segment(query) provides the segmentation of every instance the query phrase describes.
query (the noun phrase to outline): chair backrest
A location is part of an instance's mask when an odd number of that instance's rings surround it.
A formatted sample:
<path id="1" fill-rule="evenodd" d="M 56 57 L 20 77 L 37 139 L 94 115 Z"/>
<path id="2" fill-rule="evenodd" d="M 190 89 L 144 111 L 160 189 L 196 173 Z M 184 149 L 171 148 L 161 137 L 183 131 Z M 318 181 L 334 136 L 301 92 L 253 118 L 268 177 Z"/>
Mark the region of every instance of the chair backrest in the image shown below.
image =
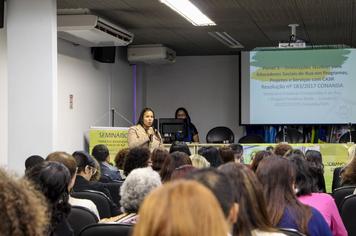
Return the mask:
<path id="1" fill-rule="evenodd" d="M 92 224 L 96 224 L 98 221 L 97 216 L 87 208 L 79 206 L 73 206 L 72 205 L 70 214 L 68 216 L 68 221 L 72 228 L 75 236 L 79 235 L 80 231 L 85 227 Z"/>
<path id="2" fill-rule="evenodd" d="M 104 184 L 110 192 L 110 194 L 114 203 L 117 204 L 118 207 L 120 207 L 120 200 L 121 198 L 119 192 L 120 194 L 120 188 L 123 182 L 124 181 L 119 181 L 115 182 L 105 183 Z"/>
<path id="3" fill-rule="evenodd" d="M 234 135 L 233 131 L 230 128 L 226 127 L 221 126 L 213 128 L 207 133 L 206 139 L 207 143 L 234 143 Z"/>
<path id="4" fill-rule="evenodd" d="M 345 197 L 350 195 L 353 194 L 354 190 L 355 190 L 356 186 L 346 186 L 338 188 L 333 191 L 332 195 L 339 210 L 339 213 L 341 210 L 341 204 L 345 198 Z"/>
<path id="5" fill-rule="evenodd" d="M 302 233 L 295 229 L 287 228 L 279 228 L 280 231 L 286 235 L 291 236 L 304 236 L 306 235 Z"/>
<path id="6" fill-rule="evenodd" d="M 98 224 L 90 225 L 86 227 L 81 231 L 79 235 L 82 236 L 130 236 L 133 228 L 133 225 L 123 224 L 116 224 L 118 223 L 112 224 L 108 224 L 100 223 L 102 224 Z"/>
<path id="7" fill-rule="evenodd" d="M 350 142 L 350 132 L 348 132 L 344 133 L 339 139 L 338 142 L 341 143 L 346 143 Z M 356 131 L 351 131 L 351 141 L 355 143 L 356 141 Z"/>
<path id="8" fill-rule="evenodd" d="M 343 222 L 347 231 L 350 236 L 356 235 L 356 226 L 355 222 L 356 214 L 356 195 L 353 194 L 346 197 L 345 198 L 341 205 L 341 210 L 340 214 Z"/>
<path id="9" fill-rule="evenodd" d="M 70 194 L 74 197 L 79 198 L 92 200 L 97 207 L 100 218 L 106 218 L 111 217 L 111 212 L 110 205 L 109 201 L 111 200 L 103 193 L 98 191 L 90 190 L 83 190 L 85 191 L 77 192 L 73 192 Z"/>
<path id="10" fill-rule="evenodd" d="M 239 139 L 238 143 L 242 144 L 255 143 L 264 143 L 264 138 L 259 135 L 253 134 L 248 135 L 244 136 Z"/>
<path id="11" fill-rule="evenodd" d="M 296 129 L 294 128 L 287 128 L 287 129 L 280 131 L 277 133 L 275 142 L 277 143 L 281 142 L 296 143 L 303 143 L 304 141 L 304 139 L 303 134 Z M 283 136 L 285 135 L 285 141 L 283 137 Z"/>

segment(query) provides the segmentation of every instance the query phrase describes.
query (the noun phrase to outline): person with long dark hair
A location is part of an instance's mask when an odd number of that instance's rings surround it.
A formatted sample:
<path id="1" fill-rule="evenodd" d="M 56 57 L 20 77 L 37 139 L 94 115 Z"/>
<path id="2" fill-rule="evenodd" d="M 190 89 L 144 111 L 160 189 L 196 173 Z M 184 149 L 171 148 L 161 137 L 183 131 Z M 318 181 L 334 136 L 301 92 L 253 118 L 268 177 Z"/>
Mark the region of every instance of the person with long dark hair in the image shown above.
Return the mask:
<path id="1" fill-rule="evenodd" d="M 186 142 L 199 142 L 199 135 L 197 130 L 195 126 L 192 122 L 187 110 L 183 107 L 181 107 L 177 109 L 175 113 L 175 118 L 178 119 L 184 119 L 187 123 L 188 127 L 187 131 L 187 135 L 183 141 Z"/>
<path id="2" fill-rule="evenodd" d="M 29 180 L 33 182 L 38 191 L 42 192 L 45 197 L 46 197 L 49 208 L 49 211 L 51 215 L 49 231 L 48 234 L 52 236 L 69 236 L 74 235 L 72 229 L 67 220 L 67 217 L 70 212 L 71 208 L 69 202 L 69 198 L 68 185 L 70 184 L 71 178 L 70 173 L 67 167 L 62 164 L 57 162 L 46 161 L 36 165 L 27 172 L 26 171 L 26 176 Z"/>
<path id="3" fill-rule="evenodd" d="M 245 165 L 238 163 L 230 162 L 221 166 L 217 169 L 227 175 L 232 182 L 234 191 L 235 200 L 239 205 L 239 209 L 237 221 L 233 227 L 233 236 L 256 236 L 260 235 L 269 236 L 282 236 L 286 234 L 281 233 L 271 224 L 267 210 L 266 202 L 263 193 L 262 185 L 258 180 L 253 171 Z"/>
<path id="4" fill-rule="evenodd" d="M 332 234 L 329 227 L 320 212 L 316 209 L 303 204 L 297 199 L 295 192 L 296 172 L 293 163 L 287 159 L 279 156 L 265 158 L 259 163 L 256 174 L 263 186 L 264 190 L 264 195 L 267 202 L 267 209 L 272 225 L 282 228 L 292 228 L 310 236 L 331 236 Z"/>
<path id="5" fill-rule="evenodd" d="M 149 148 L 151 152 L 152 151 L 156 148 L 161 147 L 163 147 L 163 143 L 162 140 L 160 133 L 153 127 L 153 122 L 155 117 L 154 114 L 153 110 L 150 108 L 144 108 L 141 113 L 138 121 L 137 125 L 133 126 L 130 127 L 128 131 L 128 144 L 129 148 L 138 147 L 144 147 Z"/>
<path id="6" fill-rule="evenodd" d="M 331 230 L 334 236 L 346 236 L 348 235 L 334 200 L 332 196 L 328 194 L 321 192 L 318 186 L 318 177 L 311 172 L 314 166 L 310 166 L 311 163 L 305 160 L 302 155 L 295 154 L 288 157 L 289 160 L 295 165 L 296 171 L 296 181 L 295 185 L 298 198 L 302 203 L 315 208 L 323 215 Z"/>

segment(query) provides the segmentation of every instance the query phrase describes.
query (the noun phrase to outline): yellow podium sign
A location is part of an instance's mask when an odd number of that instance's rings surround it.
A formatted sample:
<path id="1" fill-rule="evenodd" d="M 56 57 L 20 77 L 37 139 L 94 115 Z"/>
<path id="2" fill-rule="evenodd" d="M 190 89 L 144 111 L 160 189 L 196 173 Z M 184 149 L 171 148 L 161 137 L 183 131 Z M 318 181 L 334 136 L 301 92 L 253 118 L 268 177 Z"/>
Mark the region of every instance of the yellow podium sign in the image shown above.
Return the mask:
<path id="1" fill-rule="evenodd" d="M 109 150 L 110 154 L 110 162 L 113 162 L 116 155 L 120 150 L 128 147 L 127 134 L 128 136 L 128 128 L 126 127 L 91 127 L 89 133 L 89 146 L 90 154 L 95 145 L 99 144 L 103 144 L 107 146 Z"/>

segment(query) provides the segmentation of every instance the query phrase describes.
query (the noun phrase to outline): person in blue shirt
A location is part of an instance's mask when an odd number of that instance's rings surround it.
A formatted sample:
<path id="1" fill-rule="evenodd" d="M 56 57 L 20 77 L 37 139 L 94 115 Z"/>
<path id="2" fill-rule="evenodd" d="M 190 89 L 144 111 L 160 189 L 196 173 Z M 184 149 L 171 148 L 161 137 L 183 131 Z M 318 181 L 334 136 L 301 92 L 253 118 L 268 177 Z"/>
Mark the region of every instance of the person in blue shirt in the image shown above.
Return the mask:
<path id="1" fill-rule="evenodd" d="M 199 137 L 198 132 L 195 126 L 191 121 L 190 117 L 187 111 L 184 107 L 181 107 L 177 109 L 175 113 L 175 118 L 178 119 L 185 119 L 187 122 L 188 127 L 186 136 L 183 140 L 179 140 L 179 141 L 190 142 L 199 142 Z"/>

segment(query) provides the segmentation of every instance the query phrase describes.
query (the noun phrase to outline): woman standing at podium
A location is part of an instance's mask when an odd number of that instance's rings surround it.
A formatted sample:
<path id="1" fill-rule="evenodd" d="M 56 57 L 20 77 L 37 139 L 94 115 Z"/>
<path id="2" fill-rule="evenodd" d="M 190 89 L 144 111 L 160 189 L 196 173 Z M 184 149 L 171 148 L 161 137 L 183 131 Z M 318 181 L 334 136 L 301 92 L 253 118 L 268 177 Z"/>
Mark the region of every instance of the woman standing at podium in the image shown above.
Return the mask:
<path id="1" fill-rule="evenodd" d="M 178 119 L 183 119 L 187 121 L 188 129 L 188 133 L 185 139 L 181 141 L 188 142 L 199 142 L 199 137 L 198 132 L 195 126 L 191 121 L 190 117 L 186 109 L 182 107 L 181 107 L 177 109 L 175 113 L 175 118 Z"/>
<path id="2" fill-rule="evenodd" d="M 130 127 L 128 131 L 128 142 L 129 148 L 138 147 L 144 147 L 149 148 L 151 152 L 156 148 L 163 146 L 162 139 L 159 133 L 153 126 L 154 117 L 154 113 L 152 109 L 150 108 L 144 108 L 141 113 L 138 121 L 137 125 Z"/>

